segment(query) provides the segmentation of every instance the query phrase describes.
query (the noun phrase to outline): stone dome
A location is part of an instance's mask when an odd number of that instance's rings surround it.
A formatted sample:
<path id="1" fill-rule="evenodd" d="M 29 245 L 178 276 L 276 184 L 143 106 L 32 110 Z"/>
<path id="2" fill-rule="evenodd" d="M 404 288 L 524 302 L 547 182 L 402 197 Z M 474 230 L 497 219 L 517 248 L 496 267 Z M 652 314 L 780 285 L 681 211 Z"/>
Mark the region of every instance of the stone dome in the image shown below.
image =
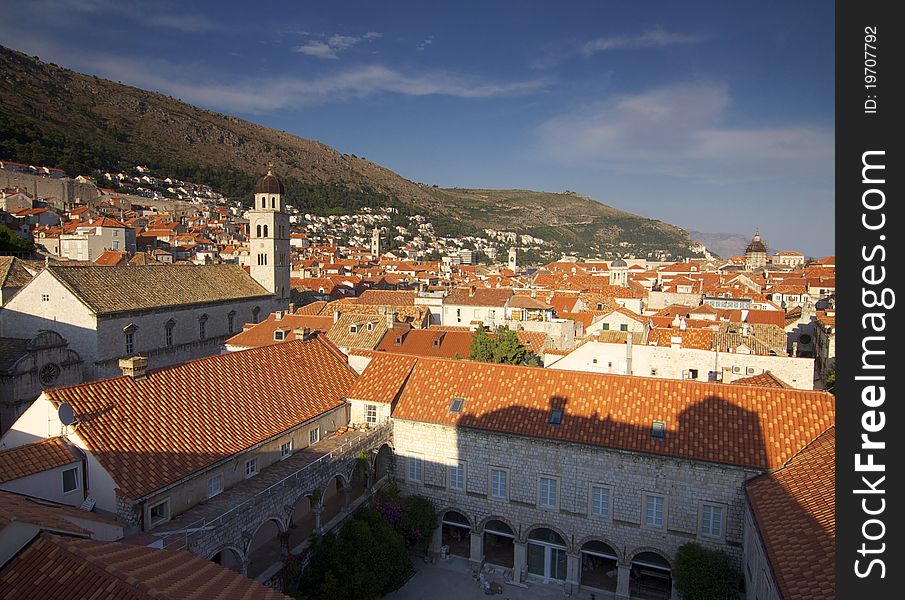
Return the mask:
<path id="1" fill-rule="evenodd" d="M 254 188 L 254 194 L 276 194 L 285 195 L 284 187 L 281 181 L 269 170 L 267 174 L 258 180 Z"/>
<path id="2" fill-rule="evenodd" d="M 622 259 L 620 258 L 615 259 L 610 265 L 611 268 L 615 267 L 618 268 L 624 268 L 628 266 L 626 262 Z"/>
<path id="3" fill-rule="evenodd" d="M 762 241 L 759 233 L 756 233 L 753 238 L 751 242 L 747 246 L 745 252 L 746 254 L 757 253 L 767 253 L 767 249 L 765 245 Z"/>

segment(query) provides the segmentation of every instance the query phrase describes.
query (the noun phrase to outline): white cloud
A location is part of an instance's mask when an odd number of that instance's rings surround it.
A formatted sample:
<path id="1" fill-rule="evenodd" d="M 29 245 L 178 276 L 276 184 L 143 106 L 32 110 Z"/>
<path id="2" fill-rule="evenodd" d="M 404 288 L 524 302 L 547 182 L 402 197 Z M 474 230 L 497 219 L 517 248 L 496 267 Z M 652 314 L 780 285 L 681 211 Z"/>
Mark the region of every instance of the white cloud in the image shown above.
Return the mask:
<path id="1" fill-rule="evenodd" d="M 557 116 L 542 124 L 537 131 L 539 144 L 544 155 L 566 164 L 597 167 L 627 172 L 673 175 L 717 183 L 761 180 L 795 174 L 805 176 L 832 176 L 834 154 L 834 135 L 832 129 L 805 124 L 773 125 L 762 127 L 739 127 L 726 124 L 731 98 L 725 84 L 689 84 L 663 87 L 639 94 L 614 96 L 574 113 Z"/>
<path id="2" fill-rule="evenodd" d="M 428 36 L 423 40 L 416 46 L 416 51 L 422 51 L 428 46 L 433 43 L 434 36 L 430 35 L 432 36 Z"/>
<path id="3" fill-rule="evenodd" d="M 378 32 L 368 32 L 360 36 L 351 36 L 336 34 L 330 36 L 324 40 L 312 40 L 293 49 L 297 52 L 318 58 L 335 60 L 339 58 L 340 53 L 362 42 L 371 42 L 382 37 L 382 34 Z"/>
<path id="4" fill-rule="evenodd" d="M 607 36 L 588 41 L 581 45 L 580 50 L 581 54 L 588 56 L 602 51 L 643 48 L 655 48 L 699 43 L 705 40 L 704 36 L 683 34 L 669 32 L 660 28 L 655 28 L 634 36 Z"/>

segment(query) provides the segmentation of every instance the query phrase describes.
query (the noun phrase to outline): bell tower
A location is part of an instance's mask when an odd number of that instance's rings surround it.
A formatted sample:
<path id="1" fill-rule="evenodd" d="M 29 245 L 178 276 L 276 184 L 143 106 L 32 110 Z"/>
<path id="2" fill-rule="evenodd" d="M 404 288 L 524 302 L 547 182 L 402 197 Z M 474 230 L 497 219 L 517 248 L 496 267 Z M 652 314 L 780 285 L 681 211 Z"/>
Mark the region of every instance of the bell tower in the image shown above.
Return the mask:
<path id="1" fill-rule="evenodd" d="M 255 280 L 274 295 L 275 302 L 279 305 L 288 304 L 290 296 L 290 262 L 289 221 L 288 214 L 284 211 L 285 193 L 283 184 L 273 173 L 271 163 L 266 174 L 254 186 L 254 206 L 246 215 L 249 221 L 251 266 L 250 273 Z"/>

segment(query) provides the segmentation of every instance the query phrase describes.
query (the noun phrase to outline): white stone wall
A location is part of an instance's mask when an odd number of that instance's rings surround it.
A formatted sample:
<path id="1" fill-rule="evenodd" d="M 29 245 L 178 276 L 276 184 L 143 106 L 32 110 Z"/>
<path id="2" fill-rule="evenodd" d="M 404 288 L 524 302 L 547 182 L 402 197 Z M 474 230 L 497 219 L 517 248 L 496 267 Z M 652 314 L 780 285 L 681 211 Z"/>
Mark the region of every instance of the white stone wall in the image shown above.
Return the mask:
<path id="1" fill-rule="evenodd" d="M 71 506 L 78 506 L 84 501 L 83 470 L 81 462 L 73 458 L 73 462 L 67 465 L 10 481 L 0 484 L 0 489 L 43 499 Z M 63 495 L 62 478 L 62 472 L 74 468 L 78 469 L 78 476 L 79 488 Z"/>
<path id="2" fill-rule="evenodd" d="M 472 321 L 482 321 L 485 326 L 496 327 L 494 326 L 506 324 L 506 308 L 501 306 L 497 307 L 479 306 L 448 305 L 444 303 L 441 315 L 441 325 L 446 326 L 457 326 L 468 327 Z"/>
<path id="3" fill-rule="evenodd" d="M 394 419 L 394 444 L 397 457 L 396 479 L 404 492 L 422 494 L 430 498 L 440 511 L 455 509 L 468 517 L 474 529 L 490 518 L 501 518 L 513 527 L 518 541 L 524 541 L 532 527 L 543 526 L 557 530 L 566 540 L 568 553 L 578 553 L 584 541 L 595 538 L 606 542 L 618 552 L 620 561 L 627 564 L 638 550 L 653 549 L 672 561 L 681 544 L 693 541 L 725 551 L 737 565 L 741 564 L 744 510 L 743 482 L 758 472 L 746 469 L 509 435 Z M 714 502 L 726 508 L 725 539 L 713 540 L 699 534 L 699 515 L 702 502 Z M 642 524 L 642 495 L 645 491 L 667 496 L 666 525 L 664 530 L 652 529 Z M 612 486 L 612 516 L 605 518 L 590 516 L 588 502 L 592 483 Z M 538 507 L 538 477 L 542 474 L 560 478 L 559 509 L 551 510 Z M 509 469 L 509 500 L 497 500 L 489 497 L 489 471 L 492 466 Z M 446 482 L 447 465 L 465 460 L 465 491 L 449 491 Z M 419 455 L 423 460 L 423 482 L 418 484 L 407 481 L 407 458 Z"/>
<path id="4" fill-rule="evenodd" d="M 281 460 L 281 445 L 291 440 L 293 452 L 308 447 L 310 431 L 316 428 L 320 430 L 318 440 L 325 438 L 329 434 L 348 422 L 347 406 L 341 406 L 305 422 L 271 440 L 246 452 L 234 455 L 226 462 L 193 475 L 190 479 L 168 490 L 147 498 L 138 509 L 142 512 L 145 529 L 151 529 L 148 511 L 150 506 L 169 498 L 171 518 L 208 499 L 208 481 L 217 474 L 221 476 L 222 489 L 226 490 L 246 480 L 245 473 L 246 460 L 257 458 L 258 477 L 263 469 Z"/>
<path id="5" fill-rule="evenodd" d="M 391 406 L 386 403 L 369 401 L 365 401 L 353 399 L 346 399 L 349 406 L 349 422 L 353 424 L 362 424 L 366 423 L 365 414 L 365 407 L 370 404 L 376 406 L 376 423 L 379 424 L 389 420 L 391 415 Z"/>
<path id="6" fill-rule="evenodd" d="M 3 337 L 33 337 L 39 329 L 54 330 L 69 342 L 69 348 L 77 352 L 84 360 L 83 375 L 86 381 L 121 375 L 117 360 L 126 355 L 124 327 L 133 324 L 138 327 L 134 337 L 134 354 L 146 354 L 149 359 L 149 368 L 157 368 L 220 353 L 222 343 L 230 336 L 241 331 L 243 324 L 252 322 L 254 307 L 260 308 L 259 321 L 263 321 L 278 305 L 274 300 L 266 297 L 186 307 L 177 307 L 98 317 L 47 271 L 43 271 L 5 306 L 0 321 Z M 164 324 L 171 319 L 176 320 L 172 347 L 166 347 Z M 200 339 L 199 319 L 204 313 L 208 316 L 205 327 L 205 340 Z M 228 312 L 236 312 L 232 334 L 228 329 Z"/>
<path id="7" fill-rule="evenodd" d="M 622 325 L 626 325 L 626 331 L 643 333 L 646 328 L 645 324 L 624 314 L 617 312 L 613 312 L 592 323 L 585 331 L 586 334 L 592 334 L 604 330 L 603 324 L 608 325 L 608 331 L 620 331 Z"/>
<path id="8" fill-rule="evenodd" d="M 735 380 L 760 374 L 768 370 L 795 389 L 814 390 L 814 358 L 767 356 L 731 353 L 717 353 L 706 350 L 639 345 L 632 345 L 631 375 L 673 379 L 683 379 L 683 373 L 694 369 L 698 371 L 697 381 L 708 381 L 708 374 L 712 371 L 718 373 L 717 380 L 721 380 L 725 369 L 730 382 Z M 627 345 L 592 341 L 581 346 L 571 353 L 552 364 L 548 368 L 589 372 L 626 374 L 627 364 Z"/>
<path id="9" fill-rule="evenodd" d="M 743 560 L 742 569 L 745 581 L 746 600 L 784 600 L 779 592 L 760 536 L 755 524 L 750 505 L 746 503 L 745 508 Z"/>

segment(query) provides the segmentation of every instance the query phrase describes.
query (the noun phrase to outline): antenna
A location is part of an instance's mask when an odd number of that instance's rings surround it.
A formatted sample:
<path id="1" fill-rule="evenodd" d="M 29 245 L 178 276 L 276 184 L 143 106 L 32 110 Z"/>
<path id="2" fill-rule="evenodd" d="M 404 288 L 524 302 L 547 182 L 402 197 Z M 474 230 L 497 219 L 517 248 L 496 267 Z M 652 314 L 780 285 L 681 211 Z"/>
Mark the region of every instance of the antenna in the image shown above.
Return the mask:
<path id="1" fill-rule="evenodd" d="M 61 422 L 65 426 L 69 426 L 74 422 L 75 418 L 74 412 L 70 404 L 63 402 L 58 409 L 58 416 Z"/>

